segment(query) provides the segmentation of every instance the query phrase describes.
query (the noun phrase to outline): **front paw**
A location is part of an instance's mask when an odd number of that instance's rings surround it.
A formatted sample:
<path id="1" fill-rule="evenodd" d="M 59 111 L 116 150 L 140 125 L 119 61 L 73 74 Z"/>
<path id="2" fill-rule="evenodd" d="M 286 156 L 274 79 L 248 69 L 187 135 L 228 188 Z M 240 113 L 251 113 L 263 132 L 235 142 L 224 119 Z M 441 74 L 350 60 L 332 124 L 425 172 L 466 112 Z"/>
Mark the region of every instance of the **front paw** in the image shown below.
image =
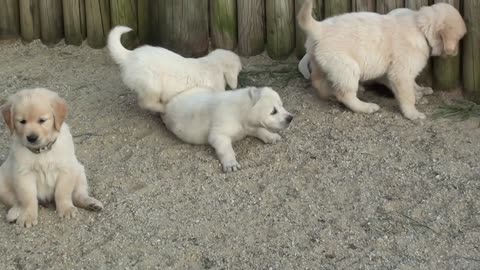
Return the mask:
<path id="1" fill-rule="evenodd" d="M 264 143 L 270 144 L 274 144 L 279 141 L 280 141 L 282 137 L 279 134 L 273 133 L 271 134 L 265 138 L 263 139 Z"/>
<path id="2" fill-rule="evenodd" d="M 57 205 L 57 215 L 61 218 L 65 218 L 69 219 L 74 218 L 78 215 L 78 211 L 76 207 L 72 205 L 67 205 L 69 206 L 62 206 L 58 207 Z"/>
<path id="3" fill-rule="evenodd" d="M 418 110 L 411 110 L 413 111 L 404 112 L 404 116 L 407 118 L 411 120 L 415 120 L 424 119 L 426 118 L 425 114 L 422 113 L 417 111 Z"/>
<path id="4" fill-rule="evenodd" d="M 36 211 L 32 210 L 28 210 L 22 209 L 18 207 L 13 207 L 8 211 L 7 216 L 7 220 L 10 222 L 16 222 L 16 224 L 22 227 L 30 228 L 38 223 L 38 214 Z"/>
<path id="5" fill-rule="evenodd" d="M 228 160 L 230 161 L 226 161 L 222 162 L 223 172 L 226 173 L 233 172 L 237 171 L 241 169 L 241 165 L 235 160 Z"/>

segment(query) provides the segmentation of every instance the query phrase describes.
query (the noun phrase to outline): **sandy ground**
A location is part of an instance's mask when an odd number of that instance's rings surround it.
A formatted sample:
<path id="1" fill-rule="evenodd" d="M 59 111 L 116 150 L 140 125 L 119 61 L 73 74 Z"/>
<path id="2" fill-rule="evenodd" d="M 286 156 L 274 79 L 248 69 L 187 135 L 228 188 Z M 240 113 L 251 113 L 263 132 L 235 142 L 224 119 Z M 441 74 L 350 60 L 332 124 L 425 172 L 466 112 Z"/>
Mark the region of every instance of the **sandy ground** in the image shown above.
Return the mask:
<path id="1" fill-rule="evenodd" d="M 275 64 L 262 55 L 244 61 L 245 69 L 240 81 L 244 85 L 273 85 L 283 98 L 286 107 L 296 115 L 292 126 L 282 134 L 283 140 L 274 146 L 266 145 L 253 138 L 245 139 L 234 146 L 243 169 L 233 174 L 223 174 L 212 149 L 206 146 L 193 146 L 182 143 L 166 130 L 159 117 L 139 109 L 135 95 L 122 84 L 118 70 L 105 51 L 62 45 L 49 49 L 37 42 L 27 45 L 15 43 L 0 43 L 0 102 L 20 88 L 43 86 L 59 92 L 69 103 L 71 111 L 68 120 L 75 138 L 77 155 L 86 167 L 92 194 L 106 205 L 102 213 L 82 211 L 77 220 L 60 220 L 52 209 L 40 208 L 39 225 L 31 229 L 20 228 L 5 221 L 6 208 L 0 206 L 0 265 L 6 269 L 480 269 L 480 130 L 477 118 L 461 122 L 443 119 L 433 120 L 431 115 L 447 95 L 435 93 L 428 105 L 420 105 L 419 110 L 427 113 L 428 118 L 420 122 L 411 122 L 402 117 L 393 98 L 368 90 L 362 98 L 381 104 L 381 111 L 372 115 L 353 114 L 335 102 L 321 102 L 297 71 L 294 59 Z M 8 152 L 8 131 L 2 122 L 0 156 L 3 162 Z"/>

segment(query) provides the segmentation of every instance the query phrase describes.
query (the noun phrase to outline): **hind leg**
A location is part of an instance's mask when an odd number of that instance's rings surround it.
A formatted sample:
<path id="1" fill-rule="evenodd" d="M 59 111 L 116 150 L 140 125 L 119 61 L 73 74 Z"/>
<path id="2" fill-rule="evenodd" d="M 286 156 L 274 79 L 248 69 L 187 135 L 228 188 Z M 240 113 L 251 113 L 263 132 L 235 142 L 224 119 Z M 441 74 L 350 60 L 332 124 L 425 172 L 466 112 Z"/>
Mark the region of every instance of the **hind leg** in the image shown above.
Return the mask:
<path id="1" fill-rule="evenodd" d="M 11 208 L 16 202 L 15 195 L 10 179 L 8 179 L 1 171 L 0 173 L 0 202 L 4 204 L 7 208 Z"/>
<path id="2" fill-rule="evenodd" d="M 101 211 L 103 208 L 103 204 L 96 199 L 88 195 L 88 188 L 87 179 L 83 167 L 78 176 L 76 185 L 73 192 L 73 204 L 78 207 L 81 208 L 92 211 Z"/>

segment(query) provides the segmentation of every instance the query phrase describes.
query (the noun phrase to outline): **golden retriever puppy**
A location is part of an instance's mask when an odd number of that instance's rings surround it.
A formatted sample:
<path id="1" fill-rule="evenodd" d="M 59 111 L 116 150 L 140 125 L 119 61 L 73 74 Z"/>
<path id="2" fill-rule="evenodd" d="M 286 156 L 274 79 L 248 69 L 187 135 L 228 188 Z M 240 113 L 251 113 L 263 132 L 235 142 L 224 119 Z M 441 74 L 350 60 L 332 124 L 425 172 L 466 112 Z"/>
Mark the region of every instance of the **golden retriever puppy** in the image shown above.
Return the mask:
<path id="1" fill-rule="evenodd" d="M 68 125 L 64 123 L 67 113 L 67 104 L 54 92 L 41 88 L 22 90 L 11 96 L 8 101 L 2 108 L 2 114 L 6 124 L 11 131 L 12 137 L 9 155 L 0 168 L 0 201 L 8 207 L 7 220 L 16 223 L 21 226 L 30 227 L 37 224 L 38 208 L 38 203 L 55 202 L 57 214 L 62 218 L 72 218 L 77 214 L 77 206 L 93 211 L 99 211 L 103 209 L 103 204 L 88 195 L 88 188 L 84 168 L 77 159 L 74 152 L 74 145 Z"/>
<path id="2" fill-rule="evenodd" d="M 237 88 L 238 80 L 238 75 L 242 68 L 240 58 L 233 52 L 221 49 L 217 49 L 200 58 L 186 58 L 164 48 L 145 45 L 132 51 L 125 49 L 120 42 L 121 35 L 133 29 L 123 26 L 117 26 L 110 31 L 108 38 L 108 48 L 113 59 L 121 68 L 123 82 L 138 94 L 138 101 L 141 108 L 160 113 L 164 112 L 165 104 L 174 96 L 186 90 L 197 87 L 202 87 L 224 91 L 227 83 L 233 89 Z"/>
<path id="3" fill-rule="evenodd" d="M 400 108 L 405 117 L 412 120 L 425 118 L 424 114 L 417 111 L 415 106 L 416 98 L 416 90 L 421 90 L 414 80 L 425 66 L 430 55 L 435 56 L 443 55 L 452 56 L 458 54 L 458 44 L 466 32 L 466 26 L 460 14 L 453 6 L 443 3 L 421 8 L 417 11 L 408 11 L 404 9 L 396 14 L 383 15 L 366 12 L 351 13 L 329 18 L 320 22 L 316 21 L 312 16 L 312 0 L 307 0 L 298 14 L 297 18 L 300 26 L 306 33 L 312 45 L 308 52 L 323 74 L 317 77 L 327 77 L 336 98 L 354 112 L 373 113 L 379 109 L 378 104 L 362 102 L 356 95 L 360 82 L 376 80 L 389 86 L 400 104 Z"/>

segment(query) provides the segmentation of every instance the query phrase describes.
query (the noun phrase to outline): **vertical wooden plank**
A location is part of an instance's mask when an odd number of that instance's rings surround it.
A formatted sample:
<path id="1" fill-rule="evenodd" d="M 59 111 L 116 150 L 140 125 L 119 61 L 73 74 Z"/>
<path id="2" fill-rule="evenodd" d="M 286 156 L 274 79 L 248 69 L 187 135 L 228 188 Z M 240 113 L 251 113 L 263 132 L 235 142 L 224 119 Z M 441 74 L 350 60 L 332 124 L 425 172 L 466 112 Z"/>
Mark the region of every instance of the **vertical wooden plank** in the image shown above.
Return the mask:
<path id="1" fill-rule="evenodd" d="M 73 45 L 81 45 L 85 36 L 86 29 L 85 20 L 85 9 L 84 0 L 63 0 L 62 6 L 63 6 L 64 29 L 65 35 L 65 43 Z"/>
<path id="2" fill-rule="evenodd" d="M 136 35 L 138 30 L 137 15 L 137 4 L 136 0 L 110 0 L 110 4 L 111 20 L 112 28 L 117 25 L 122 25 L 127 26 L 135 30 L 126 34 L 122 35 L 122 41 L 123 45 L 127 48 L 133 48 L 137 43 L 136 39 Z"/>
<path id="3" fill-rule="evenodd" d="M 377 0 L 376 3 L 376 11 L 381 14 L 385 14 L 396 8 L 400 8 L 404 7 L 404 0 Z"/>
<path id="4" fill-rule="evenodd" d="M 232 50 L 236 48 L 237 44 L 237 0 L 210 0 L 210 28 L 213 48 L 219 48 Z"/>
<path id="5" fill-rule="evenodd" d="M 264 51 L 265 45 L 265 2 L 262 0 L 237 0 L 238 22 L 238 51 L 240 55 L 247 56 L 251 56 L 259 54 Z"/>
<path id="6" fill-rule="evenodd" d="M 433 86 L 435 89 L 444 90 L 453 89 L 458 87 L 460 83 L 461 79 L 461 57 L 459 52 L 458 56 L 442 58 L 444 57 L 435 57 L 433 60 Z M 435 0 L 435 3 L 446 2 L 452 5 L 460 11 L 460 0 Z"/>
<path id="7" fill-rule="evenodd" d="M 267 42 L 267 54 L 273 59 L 284 59 L 288 57 L 294 49 L 295 43 L 295 35 L 294 4 L 294 0 L 266 0 L 266 20 Z"/>
<path id="8" fill-rule="evenodd" d="M 375 12 L 376 10 L 376 0 L 352 0 L 352 10 L 358 12 L 364 12 L 366 11 L 371 12 Z"/>
<path id="9" fill-rule="evenodd" d="M 40 16 L 39 5 L 38 0 L 19 0 L 20 24 L 21 36 L 24 42 L 30 42 L 36 39 L 39 39 L 41 35 L 40 26 Z"/>
<path id="10" fill-rule="evenodd" d="M 208 27 L 208 0 L 197 0 L 193 1 L 185 0 L 164 0 L 154 4 L 156 11 L 151 15 L 159 19 L 153 20 L 152 31 L 152 35 L 154 42 L 159 42 L 159 45 L 176 52 L 186 57 L 197 57 L 202 56 L 208 53 L 209 38 Z"/>
<path id="11" fill-rule="evenodd" d="M 11 39 L 19 37 L 20 31 L 19 8 L 19 4 L 17 0 L 2 0 L 0 3 L 0 39 Z"/>
<path id="12" fill-rule="evenodd" d="M 95 48 L 103 48 L 106 44 L 106 38 L 108 35 L 110 28 L 110 9 L 109 0 L 85 0 L 86 26 L 87 24 L 87 42 L 90 47 Z"/>
<path id="13" fill-rule="evenodd" d="M 138 23 L 138 31 L 137 31 L 140 44 L 146 44 L 150 42 L 151 42 L 151 27 L 150 29 L 151 21 L 150 23 L 151 18 L 150 14 L 151 2 L 150 0 L 138 0 L 137 16 L 138 20 L 137 25 Z"/>
<path id="14" fill-rule="evenodd" d="M 429 59 L 426 66 L 425 67 L 417 77 L 416 80 L 418 84 L 426 86 L 432 86 L 433 84 L 432 60 L 433 59 Z M 423 6 L 428 6 L 429 4 L 429 0 L 406 0 L 405 3 L 405 7 L 409 8 L 410 9 L 417 10 L 421 8 Z"/>
<path id="15" fill-rule="evenodd" d="M 480 102 L 480 15 L 480 1 L 476 0 L 464 0 L 463 12 L 465 21 L 467 26 L 467 33 L 463 41 L 463 51 L 462 55 L 463 69 L 463 81 L 466 97 L 471 100 L 478 103 Z"/>
<path id="16" fill-rule="evenodd" d="M 43 0 L 39 1 L 40 5 L 40 17 L 41 35 L 41 39 L 44 44 L 49 46 L 57 44 L 64 36 L 63 19 L 62 0 Z"/>
<path id="17" fill-rule="evenodd" d="M 305 1 L 306 0 L 295 0 L 295 34 L 296 38 L 295 45 L 296 46 L 295 51 L 297 58 L 300 59 L 305 55 L 305 45 L 306 37 L 304 31 L 299 27 L 298 22 L 296 19 L 296 16 L 301 8 Z M 323 9 L 322 11 L 323 4 L 323 0 L 318 0 L 313 2 L 314 7 L 314 13 L 313 15 L 317 21 L 318 19 L 319 21 L 323 19 Z"/>
<path id="18" fill-rule="evenodd" d="M 352 4 L 351 0 L 324 0 L 324 18 L 326 18 L 337 15 L 350 12 L 352 11 Z"/>

